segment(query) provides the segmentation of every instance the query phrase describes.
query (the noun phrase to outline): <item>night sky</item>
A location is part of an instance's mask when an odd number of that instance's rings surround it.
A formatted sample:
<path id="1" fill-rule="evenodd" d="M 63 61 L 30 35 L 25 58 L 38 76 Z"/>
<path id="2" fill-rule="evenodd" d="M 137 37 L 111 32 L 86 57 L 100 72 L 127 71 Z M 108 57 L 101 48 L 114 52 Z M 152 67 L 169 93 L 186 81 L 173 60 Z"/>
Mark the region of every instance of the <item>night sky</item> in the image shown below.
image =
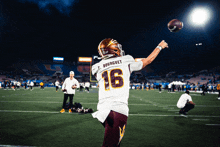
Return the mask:
<path id="1" fill-rule="evenodd" d="M 114 38 L 121 44 L 126 54 L 131 54 L 134 58 L 141 57 L 147 57 L 163 38 L 169 44 L 169 48 L 162 51 L 156 59 L 150 66 L 154 71 L 163 72 L 179 70 L 184 73 L 184 71 L 198 71 L 204 69 L 209 69 L 220 65 L 220 24 L 219 11 L 220 2 L 217 0 L 207 1 L 197 0 L 199 1 L 189 0 L 184 2 L 175 0 L 131 1 L 113 0 L 109 1 L 99 0 L 0 0 L 0 41 L 1 69 L 3 69 L 20 59 L 34 60 L 38 59 L 51 60 L 53 56 L 63 57 L 67 61 L 76 62 L 78 56 L 89 57 L 93 55 L 98 55 L 97 48 L 99 42 L 105 38 Z M 203 27 L 195 27 L 188 18 L 193 8 L 198 6 L 208 7 L 211 11 L 211 15 L 209 21 Z M 180 32 L 172 33 L 167 29 L 167 23 L 174 18 L 181 20 L 184 24 L 183 28 Z M 197 46 L 194 44 L 202 42 L 203 46 Z"/>

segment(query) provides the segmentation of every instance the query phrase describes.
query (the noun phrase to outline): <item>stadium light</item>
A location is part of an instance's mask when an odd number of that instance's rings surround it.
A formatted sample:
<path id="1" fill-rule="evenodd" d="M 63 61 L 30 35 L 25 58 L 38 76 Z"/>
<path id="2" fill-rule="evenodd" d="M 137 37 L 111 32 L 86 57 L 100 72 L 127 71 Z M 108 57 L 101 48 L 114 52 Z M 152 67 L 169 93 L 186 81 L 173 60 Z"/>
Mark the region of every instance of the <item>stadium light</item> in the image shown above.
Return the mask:
<path id="1" fill-rule="evenodd" d="M 78 57 L 78 62 L 92 62 L 92 57 Z"/>
<path id="2" fill-rule="evenodd" d="M 201 8 L 196 8 L 191 12 L 190 19 L 191 23 L 196 26 L 201 26 L 205 25 L 206 22 L 210 19 L 211 15 L 210 16 L 210 11 L 209 9 L 204 7 L 199 7 Z"/>

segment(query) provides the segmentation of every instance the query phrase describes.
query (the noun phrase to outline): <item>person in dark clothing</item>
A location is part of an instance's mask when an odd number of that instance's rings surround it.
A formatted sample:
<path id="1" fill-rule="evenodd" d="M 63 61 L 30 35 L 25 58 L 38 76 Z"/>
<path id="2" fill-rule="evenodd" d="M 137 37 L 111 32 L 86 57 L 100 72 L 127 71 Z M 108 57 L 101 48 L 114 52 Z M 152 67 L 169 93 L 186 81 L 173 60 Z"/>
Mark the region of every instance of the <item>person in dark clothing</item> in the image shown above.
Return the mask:
<path id="1" fill-rule="evenodd" d="M 202 91 L 204 91 L 200 94 L 202 95 L 205 95 L 205 85 L 203 83 L 202 87 Z"/>
<path id="2" fill-rule="evenodd" d="M 26 91 L 27 88 L 27 83 L 26 82 L 24 83 L 25 89 Z"/>
<path id="3" fill-rule="evenodd" d="M 172 92 L 176 91 L 175 90 L 175 86 L 176 85 L 172 84 Z"/>
<path id="4" fill-rule="evenodd" d="M 7 83 L 8 82 L 4 81 L 4 89 L 6 90 Z"/>
<path id="5" fill-rule="evenodd" d="M 159 93 L 161 93 L 161 89 L 162 85 L 160 83 L 159 85 Z"/>

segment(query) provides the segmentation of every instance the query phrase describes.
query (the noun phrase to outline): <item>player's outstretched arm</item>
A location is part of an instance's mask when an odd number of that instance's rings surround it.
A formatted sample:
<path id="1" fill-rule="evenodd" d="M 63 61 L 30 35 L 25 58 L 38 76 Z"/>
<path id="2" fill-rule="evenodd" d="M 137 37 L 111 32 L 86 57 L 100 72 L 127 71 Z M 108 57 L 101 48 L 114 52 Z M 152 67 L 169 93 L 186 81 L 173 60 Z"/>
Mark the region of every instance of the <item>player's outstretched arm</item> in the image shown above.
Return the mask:
<path id="1" fill-rule="evenodd" d="M 161 49 L 168 48 L 168 45 L 163 39 L 159 44 L 154 50 L 147 58 L 143 59 L 142 58 L 143 65 L 142 69 L 143 68 L 151 63 L 158 55 Z"/>

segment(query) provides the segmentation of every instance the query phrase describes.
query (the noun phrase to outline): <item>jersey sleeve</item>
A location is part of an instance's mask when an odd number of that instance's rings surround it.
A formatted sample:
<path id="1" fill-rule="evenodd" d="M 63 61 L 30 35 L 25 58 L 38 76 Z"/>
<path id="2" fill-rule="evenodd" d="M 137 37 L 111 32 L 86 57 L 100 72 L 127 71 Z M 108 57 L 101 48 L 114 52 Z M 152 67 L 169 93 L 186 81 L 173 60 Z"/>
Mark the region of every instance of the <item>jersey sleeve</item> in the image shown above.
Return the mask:
<path id="1" fill-rule="evenodd" d="M 130 72 L 137 71 L 141 70 L 143 66 L 143 62 L 141 61 L 136 62 L 134 61 L 135 62 L 130 63 Z"/>
<path id="2" fill-rule="evenodd" d="M 92 66 L 92 75 L 93 75 L 97 74 L 98 70 L 98 64 L 96 64 Z"/>
<path id="3" fill-rule="evenodd" d="M 125 61 L 129 63 L 128 65 L 129 67 L 130 73 L 134 72 L 132 71 L 137 71 L 141 70 L 143 66 L 143 62 L 141 61 L 136 62 L 132 56 L 130 55 L 126 55 L 124 58 Z"/>

